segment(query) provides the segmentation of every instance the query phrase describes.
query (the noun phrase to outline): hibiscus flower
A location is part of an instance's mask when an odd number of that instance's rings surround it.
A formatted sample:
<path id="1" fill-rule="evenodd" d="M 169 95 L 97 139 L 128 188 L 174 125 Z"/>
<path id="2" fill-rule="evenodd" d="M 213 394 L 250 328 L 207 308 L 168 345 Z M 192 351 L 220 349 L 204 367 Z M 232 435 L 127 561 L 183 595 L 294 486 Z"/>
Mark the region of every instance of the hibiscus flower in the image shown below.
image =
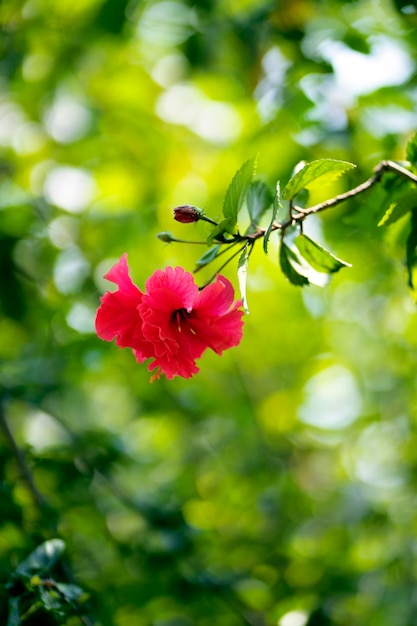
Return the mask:
<path id="1" fill-rule="evenodd" d="M 239 344 L 242 338 L 243 314 L 240 301 L 234 301 L 233 287 L 227 279 L 219 275 L 215 282 L 199 290 L 192 275 L 180 267 L 168 267 L 164 270 L 158 270 L 147 280 L 145 294 L 130 279 L 126 253 L 104 276 L 119 287 L 116 291 L 104 293 L 96 317 L 96 333 L 102 340 L 111 341 L 115 338 L 118 346 L 132 348 L 138 362 L 142 363 L 149 358 L 154 358 L 148 367 L 149 371 L 155 370 L 151 382 L 164 374 L 169 380 L 178 375 L 188 379 L 199 371 L 195 362 L 208 347 L 220 355 L 225 350 Z"/>

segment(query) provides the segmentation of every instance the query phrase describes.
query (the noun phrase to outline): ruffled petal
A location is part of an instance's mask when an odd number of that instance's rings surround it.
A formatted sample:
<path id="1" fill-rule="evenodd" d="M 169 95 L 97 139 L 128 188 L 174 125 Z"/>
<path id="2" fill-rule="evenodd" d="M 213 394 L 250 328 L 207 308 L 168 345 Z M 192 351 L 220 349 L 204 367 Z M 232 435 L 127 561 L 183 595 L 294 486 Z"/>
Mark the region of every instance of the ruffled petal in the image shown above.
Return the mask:
<path id="1" fill-rule="evenodd" d="M 191 311 L 198 297 L 198 288 L 194 281 L 192 274 L 186 271 L 181 267 L 168 267 L 164 270 L 158 270 L 146 281 L 146 291 L 154 307 L 163 310 L 168 310 L 168 304 L 165 303 L 163 295 L 168 293 L 175 294 L 176 300 L 175 306 L 173 310 L 177 308 L 184 308 Z"/>
<path id="2" fill-rule="evenodd" d="M 225 350 L 235 346 L 239 345 L 243 335 L 243 311 L 239 310 L 233 310 L 218 318 L 205 318 L 195 314 L 189 322 L 196 336 L 210 348 L 219 355 Z"/>
<path id="3" fill-rule="evenodd" d="M 163 357 L 155 359 L 149 366 L 147 370 L 151 371 L 157 367 L 157 374 L 152 378 L 159 378 L 160 373 L 163 373 L 169 381 L 176 376 L 180 376 L 184 378 L 190 378 L 197 373 L 198 373 L 199 369 L 196 364 L 195 361 L 187 359 L 180 359 L 176 358 L 172 359 L 168 357 Z"/>
<path id="4" fill-rule="evenodd" d="M 96 334 L 103 340 L 110 341 L 116 338 L 116 344 L 122 347 L 132 347 L 150 357 L 150 345 L 145 345 L 142 330 L 142 322 L 138 309 L 144 295 L 131 280 L 128 272 L 127 259 L 126 253 L 110 270 L 104 277 L 117 284 L 118 288 L 115 292 L 107 292 L 101 299 L 101 304 L 97 311 L 95 322 Z"/>
<path id="5" fill-rule="evenodd" d="M 233 303 L 234 295 L 234 290 L 232 285 L 229 280 L 219 274 L 216 278 L 216 282 L 205 287 L 199 294 L 198 300 L 195 304 L 194 309 L 198 309 L 202 315 L 211 317 L 220 316 L 227 312 L 232 306 L 242 306 L 240 301 Z"/>

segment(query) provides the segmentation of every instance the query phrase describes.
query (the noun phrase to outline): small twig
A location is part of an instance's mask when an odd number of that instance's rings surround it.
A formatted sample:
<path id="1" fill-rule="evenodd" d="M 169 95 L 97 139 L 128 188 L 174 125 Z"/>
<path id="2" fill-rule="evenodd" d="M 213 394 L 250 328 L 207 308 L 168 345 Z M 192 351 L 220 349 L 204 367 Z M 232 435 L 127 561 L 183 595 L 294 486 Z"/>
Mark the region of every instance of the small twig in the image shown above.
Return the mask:
<path id="1" fill-rule="evenodd" d="M 231 247 L 241 242 L 241 240 L 236 238 L 234 241 L 232 241 L 228 247 L 223 248 L 215 257 L 216 260 L 221 256 L 230 250 Z M 208 263 L 204 265 L 197 265 L 193 271 L 194 274 L 198 272 L 202 269 L 208 265 Z M 223 245 L 219 243 L 218 243 L 217 245 Z"/>
<path id="2" fill-rule="evenodd" d="M 401 166 L 391 161 L 381 161 L 374 169 L 374 174 L 366 181 L 354 188 L 344 193 L 307 209 L 297 209 L 301 214 L 292 218 L 281 224 L 281 228 L 285 229 L 286 227 L 295 223 L 303 221 L 308 215 L 315 214 L 332 207 L 342 202 L 358 195 L 368 190 L 375 184 L 380 182 L 383 174 L 388 171 L 394 172 L 417 185 L 417 176 L 416 176 Z"/>
<path id="3" fill-rule="evenodd" d="M 210 278 L 205 284 L 198 288 L 201 290 L 212 282 L 223 268 L 227 266 L 230 261 L 243 251 L 247 244 L 246 237 L 242 235 L 241 240 L 245 242 L 243 246 L 228 258 L 217 270 Z"/>
<path id="4" fill-rule="evenodd" d="M 301 225 L 304 220 L 310 215 L 321 212 L 335 206 L 368 190 L 380 181 L 384 173 L 390 171 L 395 173 L 417 185 L 417 176 L 395 162 L 386 160 L 379 163 L 374 169 L 373 174 L 370 178 L 354 188 L 325 201 L 306 209 L 296 206 L 290 200 L 290 217 L 281 223 L 275 222 L 272 227 L 271 231 L 282 230 L 284 232 L 289 227 L 297 224 Z M 240 241 L 249 240 L 254 241 L 265 236 L 266 229 L 258 227 L 256 232 L 247 235 L 239 236 Z M 295 210 L 299 215 L 294 215 Z"/>
<path id="5" fill-rule="evenodd" d="M 392 171 L 398 174 L 407 179 L 417 185 L 417 176 L 408 170 L 396 163 L 388 160 L 384 160 L 379 163 L 374 169 L 374 173 L 386 171 Z"/>
<path id="6" fill-rule="evenodd" d="M 215 226 L 218 226 L 218 222 L 217 222 L 204 214 L 202 214 L 201 216 L 200 214 L 199 220 L 201 220 L 211 224 Z"/>
<path id="7" fill-rule="evenodd" d="M 32 474 L 27 464 L 22 451 L 17 444 L 15 439 L 10 429 L 6 416 L 3 404 L 0 401 L 0 425 L 10 448 L 15 457 L 22 477 L 26 483 L 34 502 L 41 512 L 47 507 L 47 503 L 43 496 L 36 487 Z"/>

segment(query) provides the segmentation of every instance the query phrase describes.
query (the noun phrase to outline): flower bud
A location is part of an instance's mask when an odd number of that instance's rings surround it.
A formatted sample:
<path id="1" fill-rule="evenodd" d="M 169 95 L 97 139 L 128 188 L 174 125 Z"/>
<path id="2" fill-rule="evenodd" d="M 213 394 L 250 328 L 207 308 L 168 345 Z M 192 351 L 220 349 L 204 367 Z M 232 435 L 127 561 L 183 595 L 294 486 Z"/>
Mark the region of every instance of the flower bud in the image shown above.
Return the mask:
<path id="1" fill-rule="evenodd" d="M 188 205 L 182 205 L 174 208 L 174 219 L 181 223 L 189 223 L 198 221 L 202 215 L 202 211 L 196 207 Z"/>
<path id="2" fill-rule="evenodd" d="M 157 238 L 164 242 L 168 243 L 175 242 L 176 240 L 175 236 L 171 233 L 167 231 L 163 232 L 161 232 L 156 235 Z"/>

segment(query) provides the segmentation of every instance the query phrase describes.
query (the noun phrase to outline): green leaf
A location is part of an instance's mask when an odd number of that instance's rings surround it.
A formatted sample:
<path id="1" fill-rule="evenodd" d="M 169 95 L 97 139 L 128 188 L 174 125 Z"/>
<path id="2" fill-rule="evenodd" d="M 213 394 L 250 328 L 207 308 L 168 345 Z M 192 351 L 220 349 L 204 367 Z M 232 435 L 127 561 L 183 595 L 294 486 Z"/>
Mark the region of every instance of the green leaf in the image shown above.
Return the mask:
<path id="1" fill-rule="evenodd" d="M 65 548 L 64 542 L 60 539 L 51 539 L 40 545 L 29 555 L 27 559 L 20 564 L 16 569 L 16 573 L 22 575 L 28 575 L 50 569 L 61 556 Z"/>
<path id="2" fill-rule="evenodd" d="M 408 161 L 412 163 L 416 168 L 417 166 L 417 132 L 413 137 L 408 143 L 406 149 L 406 156 Z"/>
<path id="3" fill-rule="evenodd" d="M 255 159 L 250 159 L 242 165 L 242 166 L 236 173 L 226 192 L 223 205 L 223 214 L 226 219 L 230 220 L 233 227 L 237 222 L 237 216 L 242 206 L 252 180 L 255 164 Z"/>
<path id="4" fill-rule="evenodd" d="M 220 241 L 224 241 L 224 236 L 223 238 L 224 233 L 233 233 L 236 222 L 233 222 L 232 218 L 228 218 L 223 220 L 216 226 L 212 230 L 207 239 L 207 244 L 211 245 L 216 239 Z"/>
<path id="5" fill-rule="evenodd" d="M 378 224 L 378 226 L 387 226 L 395 222 L 409 212 L 417 208 L 417 190 L 412 189 L 407 191 L 403 194 L 391 204 Z"/>
<path id="6" fill-rule="evenodd" d="M 406 243 L 406 263 L 408 274 L 408 284 L 410 288 L 414 290 L 415 286 L 415 276 L 417 268 L 417 211 L 413 211 L 411 215 L 411 230 Z"/>
<path id="7" fill-rule="evenodd" d="M 283 242 L 281 242 L 279 257 L 280 267 L 286 277 L 293 285 L 300 286 L 309 285 L 310 283 L 309 279 L 303 274 L 306 272 L 300 273 L 301 266 L 297 257 L 293 251 Z"/>
<path id="8" fill-rule="evenodd" d="M 206 251 L 196 262 L 196 266 L 198 267 L 202 267 L 208 264 L 213 261 L 216 257 L 220 248 L 220 244 L 218 244 Z"/>
<path id="9" fill-rule="evenodd" d="M 327 250 L 304 234 L 300 234 L 294 241 L 302 257 L 318 272 L 330 273 L 334 273 L 338 271 L 343 267 L 351 267 L 351 265 L 335 256 Z"/>
<path id="10" fill-rule="evenodd" d="M 248 309 L 246 292 L 247 272 L 248 262 L 249 258 L 250 248 L 249 244 L 247 243 L 244 248 L 238 262 L 238 279 L 242 303 L 245 313 L 249 314 L 249 309 Z"/>
<path id="11" fill-rule="evenodd" d="M 320 179 L 323 179 L 319 182 L 325 184 L 331 182 L 336 178 L 345 172 L 356 167 L 354 164 L 344 161 L 329 159 L 322 159 L 308 163 L 290 179 L 283 191 L 283 198 L 288 200 L 293 198 L 302 190 L 309 187 Z"/>
<path id="12" fill-rule="evenodd" d="M 46 588 L 42 586 L 39 589 L 39 596 L 45 610 L 54 612 L 61 616 L 64 616 L 66 607 L 64 602 L 64 600 L 54 588 Z"/>
<path id="13" fill-rule="evenodd" d="M 79 601 L 82 596 L 87 596 L 83 589 L 74 584 L 62 583 L 56 582 L 55 585 L 56 589 L 60 592 L 68 603 L 75 603 Z"/>
<path id="14" fill-rule="evenodd" d="M 19 597 L 14 597 L 9 599 L 8 607 L 9 611 L 8 617 L 7 626 L 21 626 L 22 622 L 20 618 L 19 609 Z"/>
<path id="15" fill-rule="evenodd" d="M 273 195 L 269 187 L 262 181 L 254 181 L 249 187 L 246 199 L 249 215 L 253 226 L 257 226 L 260 220 L 263 215 L 271 205 L 273 201 Z"/>
<path id="16" fill-rule="evenodd" d="M 263 239 L 263 247 L 265 254 L 268 254 L 268 246 L 269 240 L 275 220 L 279 209 L 282 208 L 281 199 L 280 187 L 280 183 L 281 182 L 277 181 L 276 186 L 276 192 L 274 200 L 273 207 L 272 217 L 269 225 Z"/>

